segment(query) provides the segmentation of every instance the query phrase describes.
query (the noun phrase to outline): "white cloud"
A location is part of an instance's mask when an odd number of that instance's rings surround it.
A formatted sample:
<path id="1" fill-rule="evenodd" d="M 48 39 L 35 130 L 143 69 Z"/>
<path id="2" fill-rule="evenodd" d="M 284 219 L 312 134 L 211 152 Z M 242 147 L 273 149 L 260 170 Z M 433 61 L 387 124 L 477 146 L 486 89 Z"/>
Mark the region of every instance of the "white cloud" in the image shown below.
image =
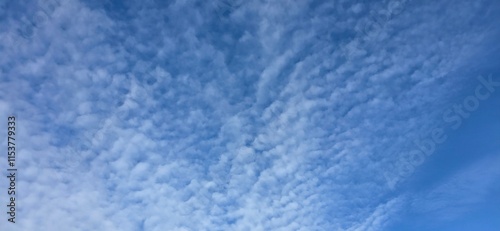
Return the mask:
<path id="1" fill-rule="evenodd" d="M 280 1 L 241 3 L 221 18 L 191 1 L 177 1 L 160 9 L 154 0 L 143 3 L 123 3 L 125 8 L 120 14 L 102 8 L 103 3 L 64 1 L 30 39 L 15 47 L 9 42 L 2 45 L 0 64 L 6 78 L 1 83 L 0 114 L 17 113 L 20 123 L 20 168 L 25 177 L 20 180 L 20 222 L 11 230 L 340 230 L 381 230 L 406 198 L 400 197 L 383 199 L 388 191 L 382 172 L 409 141 L 403 135 L 418 136 L 434 125 L 435 111 L 452 94 L 442 90 L 455 85 L 448 75 L 459 70 L 461 65 L 471 57 L 468 52 L 480 43 L 466 28 L 460 33 L 451 33 L 460 28 L 460 23 L 475 17 L 468 13 L 469 3 L 439 5 L 440 9 L 453 5 L 452 9 L 436 17 L 426 3 L 414 3 L 374 35 L 359 34 L 361 23 L 370 20 L 363 15 L 365 8 L 379 11 L 392 6 L 379 3 L 336 6 L 325 3 L 315 7 L 305 2 Z M 14 28 L 0 33 L 0 38 L 11 38 L 16 33 Z M 479 37 L 488 37 L 488 30 L 478 30 Z M 18 22 L 17 18 L 9 14 L 7 22 Z M 448 20 L 466 17 L 450 25 Z M 327 41 L 315 39 L 323 36 L 327 32 Z M 332 19 L 333 10 L 339 19 Z"/>

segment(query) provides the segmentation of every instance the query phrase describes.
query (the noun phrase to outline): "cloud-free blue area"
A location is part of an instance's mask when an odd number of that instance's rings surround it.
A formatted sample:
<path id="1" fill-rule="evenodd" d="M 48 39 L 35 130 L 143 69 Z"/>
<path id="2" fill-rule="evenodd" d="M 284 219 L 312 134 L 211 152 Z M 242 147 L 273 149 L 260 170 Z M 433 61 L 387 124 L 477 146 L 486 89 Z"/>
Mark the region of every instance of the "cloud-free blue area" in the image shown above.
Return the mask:
<path id="1" fill-rule="evenodd" d="M 500 91 L 496 91 L 488 100 L 481 102 L 477 110 L 470 112 L 470 117 L 463 119 L 463 124 L 456 130 L 449 128 L 448 137 L 446 142 L 437 146 L 434 154 L 418 170 L 402 190 L 416 195 L 415 199 L 424 196 L 425 200 L 418 199 L 414 203 L 410 203 L 402 211 L 404 215 L 387 230 L 497 230 L 499 226 L 498 219 L 494 218 L 499 214 L 500 200 L 499 194 L 500 190 L 499 184 L 493 183 L 498 176 L 497 168 L 498 160 L 497 151 L 500 147 L 498 130 L 500 129 L 500 123 L 497 119 L 500 114 Z M 446 188 L 441 187 L 445 181 Z"/>

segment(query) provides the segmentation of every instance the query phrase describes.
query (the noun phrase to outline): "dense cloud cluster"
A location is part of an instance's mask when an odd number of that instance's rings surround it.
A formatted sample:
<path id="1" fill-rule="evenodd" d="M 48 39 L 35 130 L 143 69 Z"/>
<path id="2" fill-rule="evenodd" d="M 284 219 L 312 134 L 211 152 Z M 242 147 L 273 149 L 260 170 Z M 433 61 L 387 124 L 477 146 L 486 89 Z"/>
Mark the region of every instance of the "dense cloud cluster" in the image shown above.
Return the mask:
<path id="1" fill-rule="evenodd" d="M 40 1 L 22 1 L 2 4 L 0 67 L 2 71 L 0 110 L 1 119 L 12 113 L 18 115 L 21 176 L 19 184 L 21 205 L 16 230 L 344 230 L 348 231 L 381 230 L 404 203 L 419 203 L 418 210 L 431 209 L 419 200 L 439 198 L 440 187 L 427 195 L 410 195 L 389 189 L 384 174 L 395 170 L 390 167 L 417 137 L 423 136 L 441 121 L 442 108 L 450 105 L 450 99 L 461 93 L 469 76 L 462 69 L 493 35 L 486 20 L 491 16 L 479 13 L 491 7 L 494 1 L 288 1 L 236 1 L 226 0 L 204 1 L 55 1 L 49 8 Z"/>

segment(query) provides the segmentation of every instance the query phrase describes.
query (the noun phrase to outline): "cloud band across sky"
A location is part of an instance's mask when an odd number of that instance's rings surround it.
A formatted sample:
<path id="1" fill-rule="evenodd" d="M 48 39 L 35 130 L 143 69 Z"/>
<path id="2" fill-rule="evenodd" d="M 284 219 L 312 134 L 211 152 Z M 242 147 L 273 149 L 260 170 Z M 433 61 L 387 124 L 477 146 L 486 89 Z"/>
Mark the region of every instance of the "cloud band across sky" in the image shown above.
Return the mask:
<path id="1" fill-rule="evenodd" d="M 468 93 L 471 76 L 484 75 L 481 63 L 485 47 L 498 48 L 495 15 L 499 6 L 495 1 L 247 1 L 89 1 L 22 1 L 2 4 L 1 45 L 0 119 L 15 114 L 19 120 L 20 189 L 19 224 L 0 223 L 0 228 L 8 230 L 341 230 L 349 231 L 384 230 L 406 206 L 434 197 L 448 186 L 437 187 L 435 193 L 422 195 L 388 187 L 384 174 L 416 140 L 444 123 L 442 108 L 450 108 L 454 99 Z M 462 178 L 444 184 L 451 185 L 472 175 L 464 173 Z M 428 211 L 430 206 L 414 207 L 416 211 Z M 477 186 L 488 189 L 495 180 Z"/>

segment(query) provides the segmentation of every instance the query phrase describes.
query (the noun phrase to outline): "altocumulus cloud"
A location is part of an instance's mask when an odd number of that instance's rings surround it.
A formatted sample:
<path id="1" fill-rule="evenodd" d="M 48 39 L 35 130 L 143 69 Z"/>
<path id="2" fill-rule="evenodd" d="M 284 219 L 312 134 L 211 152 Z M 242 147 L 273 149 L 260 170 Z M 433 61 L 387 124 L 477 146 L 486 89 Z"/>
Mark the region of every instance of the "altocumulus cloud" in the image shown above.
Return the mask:
<path id="1" fill-rule="evenodd" d="M 0 222 L 1 230 L 326 230 L 383 230 L 404 204 L 416 202 L 415 195 L 391 191 L 383 174 L 415 137 L 422 136 L 440 121 L 440 108 L 463 90 L 463 82 L 471 76 L 459 74 L 481 49 L 492 44 L 492 15 L 480 13 L 497 6 L 494 1 L 405 1 L 397 15 L 390 12 L 400 1 L 222 1 L 216 4 L 203 1 L 85 1 L 69 0 L 57 2 L 44 19 L 38 22 L 29 16 L 42 9 L 42 1 L 25 1 L 2 3 L 0 110 L 1 119 L 15 113 L 19 122 L 19 202 L 18 223 L 13 225 Z M 19 30 L 27 21 L 33 25 L 31 36 L 23 36 Z M 386 19 L 374 28 L 373 19 Z"/>

